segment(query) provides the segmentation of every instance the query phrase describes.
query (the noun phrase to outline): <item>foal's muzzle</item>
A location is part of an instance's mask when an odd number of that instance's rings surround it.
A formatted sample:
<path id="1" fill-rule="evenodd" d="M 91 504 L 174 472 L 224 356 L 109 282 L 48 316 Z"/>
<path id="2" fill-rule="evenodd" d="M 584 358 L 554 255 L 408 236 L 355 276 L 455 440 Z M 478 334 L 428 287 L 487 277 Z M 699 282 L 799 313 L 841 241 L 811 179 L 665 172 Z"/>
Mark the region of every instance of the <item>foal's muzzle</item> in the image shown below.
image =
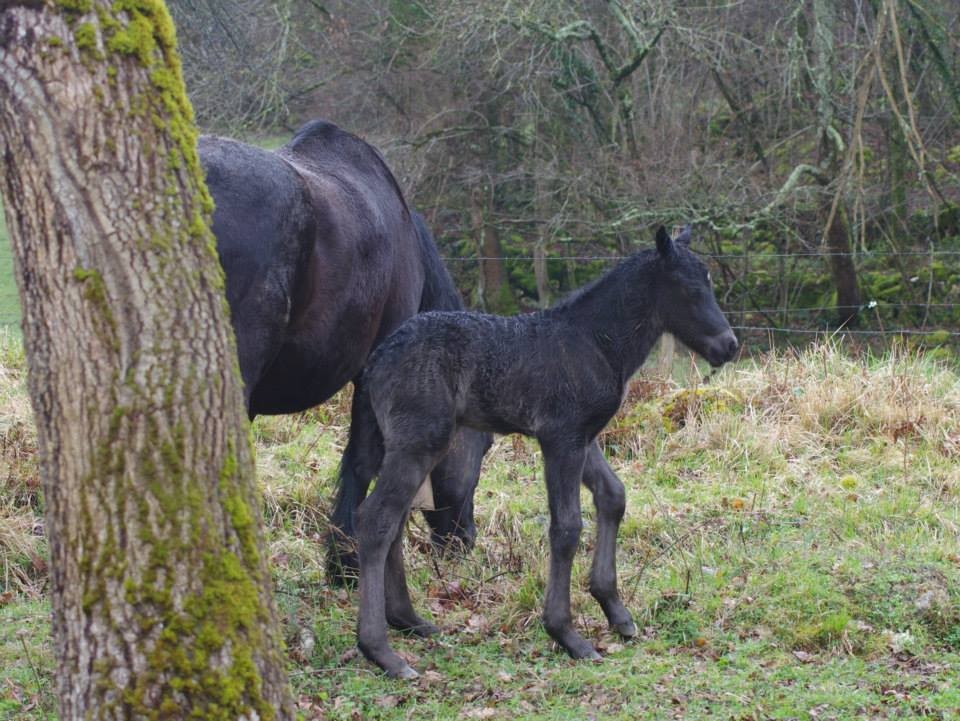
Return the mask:
<path id="1" fill-rule="evenodd" d="M 704 356 L 711 366 L 716 368 L 731 360 L 736 356 L 739 346 L 738 341 L 733 331 L 728 329 L 727 331 L 707 339 Z"/>

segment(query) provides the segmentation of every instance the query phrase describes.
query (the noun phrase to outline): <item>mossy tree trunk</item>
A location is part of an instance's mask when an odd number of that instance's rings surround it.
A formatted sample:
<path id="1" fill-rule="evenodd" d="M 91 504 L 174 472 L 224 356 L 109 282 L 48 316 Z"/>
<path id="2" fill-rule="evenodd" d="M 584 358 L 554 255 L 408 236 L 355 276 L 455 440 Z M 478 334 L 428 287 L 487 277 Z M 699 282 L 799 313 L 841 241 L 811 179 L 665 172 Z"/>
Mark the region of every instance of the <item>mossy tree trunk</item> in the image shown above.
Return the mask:
<path id="1" fill-rule="evenodd" d="M 0 141 L 3 155 L 2 186 L 20 291 L 31 398 L 37 422 L 51 559 L 51 593 L 61 719 L 151 718 L 292 719 L 279 626 L 271 598 L 250 441 L 220 270 L 209 222 L 212 205 L 197 162 L 192 114 L 183 89 L 172 24 L 161 0 L 40 0 L 0 3 Z"/>

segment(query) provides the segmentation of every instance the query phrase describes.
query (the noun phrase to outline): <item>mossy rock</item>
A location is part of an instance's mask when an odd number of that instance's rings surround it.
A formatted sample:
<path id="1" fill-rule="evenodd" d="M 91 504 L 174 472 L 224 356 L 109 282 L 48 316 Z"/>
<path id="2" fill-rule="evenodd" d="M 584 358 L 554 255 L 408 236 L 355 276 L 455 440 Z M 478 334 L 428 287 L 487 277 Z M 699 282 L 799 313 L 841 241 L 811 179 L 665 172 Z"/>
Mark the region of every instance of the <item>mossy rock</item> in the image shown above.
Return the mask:
<path id="1" fill-rule="evenodd" d="M 669 433 L 684 427 L 690 422 L 699 423 L 712 414 L 719 413 L 736 412 L 743 408 L 742 400 L 733 393 L 725 389 L 708 387 L 697 387 L 677 391 L 668 399 L 663 408 L 661 415 L 664 428 Z"/>

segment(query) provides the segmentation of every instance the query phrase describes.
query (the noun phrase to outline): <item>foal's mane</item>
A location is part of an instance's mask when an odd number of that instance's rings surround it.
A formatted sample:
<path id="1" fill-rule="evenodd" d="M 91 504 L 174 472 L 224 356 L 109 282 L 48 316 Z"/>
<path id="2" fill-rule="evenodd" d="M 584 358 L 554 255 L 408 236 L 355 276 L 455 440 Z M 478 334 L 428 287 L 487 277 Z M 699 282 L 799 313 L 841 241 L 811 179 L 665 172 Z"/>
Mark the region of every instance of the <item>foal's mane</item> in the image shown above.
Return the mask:
<path id="1" fill-rule="evenodd" d="M 569 293 L 550 307 L 547 311 L 563 310 L 594 298 L 608 292 L 612 284 L 629 283 L 636 285 L 642 282 L 641 272 L 656 259 L 656 249 L 644 249 L 634 254 L 585 285 Z"/>

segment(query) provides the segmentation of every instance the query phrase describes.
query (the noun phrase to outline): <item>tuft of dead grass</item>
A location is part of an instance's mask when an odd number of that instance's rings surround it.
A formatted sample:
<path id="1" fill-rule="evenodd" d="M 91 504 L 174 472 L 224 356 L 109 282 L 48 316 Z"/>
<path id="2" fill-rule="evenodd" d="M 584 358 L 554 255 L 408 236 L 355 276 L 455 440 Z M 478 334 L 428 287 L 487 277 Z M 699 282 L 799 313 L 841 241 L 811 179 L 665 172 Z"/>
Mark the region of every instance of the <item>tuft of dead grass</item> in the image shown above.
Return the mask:
<path id="1" fill-rule="evenodd" d="M 19 340 L 4 334 L 0 339 L 0 593 L 13 591 L 30 596 L 38 596 L 44 586 L 47 567 L 37 460 L 36 434 L 25 386 L 26 367 Z"/>

